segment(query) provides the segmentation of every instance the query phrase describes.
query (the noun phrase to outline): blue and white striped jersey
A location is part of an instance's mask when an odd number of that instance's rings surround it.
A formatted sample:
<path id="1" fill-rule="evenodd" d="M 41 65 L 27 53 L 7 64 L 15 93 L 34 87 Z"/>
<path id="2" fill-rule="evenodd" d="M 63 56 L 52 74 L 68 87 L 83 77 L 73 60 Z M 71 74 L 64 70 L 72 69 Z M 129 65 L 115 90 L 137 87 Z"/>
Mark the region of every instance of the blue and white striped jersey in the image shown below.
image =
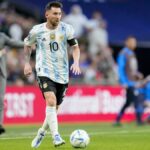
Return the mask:
<path id="1" fill-rule="evenodd" d="M 64 84 L 68 83 L 69 79 L 69 70 L 68 59 L 67 44 L 67 40 L 73 39 L 75 37 L 74 34 L 74 30 L 72 26 L 68 24 L 61 22 L 59 24 L 57 28 L 53 30 L 48 29 L 46 26 L 46 22 L 38 25 L 35 25 L 31 30 L 29 34 L 25 39 L 24 41 L 25 45 L 30 46 L 31 46 L 36 43 L 36 68 L 37 76 L 42 76 L 47 77 L 54 81 L 55 82 L 59 83 Z"/>

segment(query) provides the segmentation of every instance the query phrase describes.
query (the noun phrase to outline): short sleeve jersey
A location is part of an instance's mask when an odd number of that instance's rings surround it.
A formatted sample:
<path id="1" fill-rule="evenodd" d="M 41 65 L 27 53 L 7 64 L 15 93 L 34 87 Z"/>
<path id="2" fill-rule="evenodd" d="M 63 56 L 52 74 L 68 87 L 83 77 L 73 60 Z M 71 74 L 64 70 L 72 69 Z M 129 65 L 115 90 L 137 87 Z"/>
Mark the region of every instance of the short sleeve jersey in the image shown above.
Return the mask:
<path id="1" fill-rule="evenodd" d="M 46 27 L 46 23 L 39 24 L 34 26 L 29 33 L 29 34 L 24 40 L 24 44 L 28 46 L 32 46 L 34 43 L 36 46 L 36 68 L 37 76 L 42 76 L 47 77 L 54 81 L 55 82 L 59 83 L 64 84 L 68 83 L 69 79 L 69 71 L 68 58 L 67 45 L 67 41 L 75 38 L 74 31 L 73 27 L 70 25 L 63 22 L 60 22 L 57 28 L 53 30 L 51 30 Z"/>

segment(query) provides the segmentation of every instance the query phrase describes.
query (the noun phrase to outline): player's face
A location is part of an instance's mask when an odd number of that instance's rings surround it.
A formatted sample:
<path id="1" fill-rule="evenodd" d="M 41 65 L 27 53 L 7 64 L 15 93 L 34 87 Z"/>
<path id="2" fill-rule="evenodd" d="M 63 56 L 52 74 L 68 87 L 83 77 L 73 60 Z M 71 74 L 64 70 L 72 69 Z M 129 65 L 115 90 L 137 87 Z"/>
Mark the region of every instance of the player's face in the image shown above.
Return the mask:
<path id="1" fill-rule="evenodd" d="M 61 18 L 62 12 L 60 8 L 53 7 L 49 10 L 47 10 L 45 15 L 48 22 L 53 26 L 57 26 L 59 23 Z"/>
<path id="2" fill-rule="evenodd" d="M 129 38 L 126 42 L 127 47 L 133 50 L 136 48 L 137 44 L 137 42 L 135 38 Z"/>

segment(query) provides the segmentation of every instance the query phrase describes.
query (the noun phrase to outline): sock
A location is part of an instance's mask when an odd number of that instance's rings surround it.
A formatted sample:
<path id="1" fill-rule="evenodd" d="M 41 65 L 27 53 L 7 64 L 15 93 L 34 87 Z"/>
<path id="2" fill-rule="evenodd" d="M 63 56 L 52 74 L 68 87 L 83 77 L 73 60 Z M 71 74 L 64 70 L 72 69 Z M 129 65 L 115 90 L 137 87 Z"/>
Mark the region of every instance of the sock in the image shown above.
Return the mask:
<path id="1" fill-rule="evenodd" d="M 123 114 L 124 113 L 120 112 L 117 117 L 116 120 L 117 123 L 119 123 L 123 115 Z"/>
<path id="2" fill-rule="evenodd" d="M 46 119 L 49 126 L 50 130 L 52 134 L 52 138 L 53 137 L 57 134 L 58 134 L 58 123 L 57 116 L 56 107 L 52 106 L 46 106 Z"/>
<path id="3" fill-rule="evenodd" d="M 140 112 L 136 112 L 137 122 L 139 124 L 143 123 L 142 122 L 142 114 Z"/>
<path id="4" fill-rule="evenodd" d="M 49 127 L 46 117 L 45 118 L 45 119 L 41 128 L 43 132 L 44 131 L 47 131 Z"/>
<path id="5" fill-rule="evenodd" d="M 139 124 L 143 122 L 142 119 L 142 115 L 144 110 L 143 109 L 142 103 L 141 106 L 139 103 L 138 106 L 136 108 L 136 113 L 137 123 L 139 123 Z"/>

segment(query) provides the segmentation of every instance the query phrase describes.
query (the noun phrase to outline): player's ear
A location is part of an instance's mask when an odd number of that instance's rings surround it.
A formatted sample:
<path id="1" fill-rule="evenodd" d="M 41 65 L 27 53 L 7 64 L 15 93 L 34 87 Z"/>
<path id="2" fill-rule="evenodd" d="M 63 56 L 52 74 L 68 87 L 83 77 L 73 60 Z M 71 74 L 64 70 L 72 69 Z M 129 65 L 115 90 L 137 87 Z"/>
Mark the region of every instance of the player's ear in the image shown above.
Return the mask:
<path id="1" fill-rule="evenodd" d="M 45 18 L 48 18 L 48 11 L 46 11 L 45 14 Z"/>

